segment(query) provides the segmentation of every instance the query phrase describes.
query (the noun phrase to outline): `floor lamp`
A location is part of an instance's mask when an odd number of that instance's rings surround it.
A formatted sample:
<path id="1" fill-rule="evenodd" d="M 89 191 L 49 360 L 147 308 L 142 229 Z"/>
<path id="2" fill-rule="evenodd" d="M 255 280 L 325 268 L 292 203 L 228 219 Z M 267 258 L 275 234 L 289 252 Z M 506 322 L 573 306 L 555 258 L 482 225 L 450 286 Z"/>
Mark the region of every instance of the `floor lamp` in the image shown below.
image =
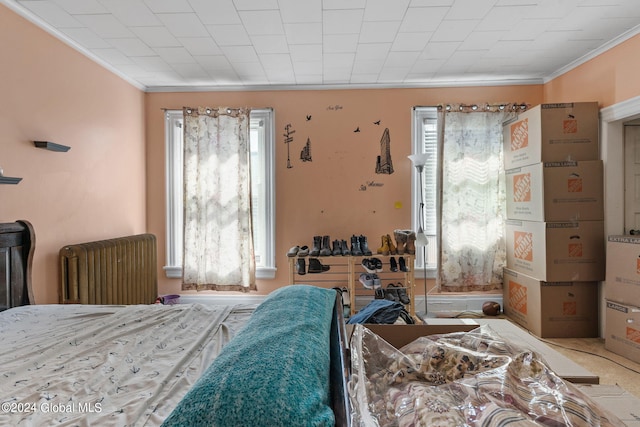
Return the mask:
<path id="1" fill-rule="evenodd" d="M 424 315 L 427 316 L 427 286 L 426 249 L 428 244 L 428 240 L 424 232 L 424 198 L 423 175 L 424 166 L 427 163 L 431 156 L 426 153 L 421 153 L 408 156 L 416 170 L 419 180 L 419 186 L 418 190 L 420 195 L 420 202 L 418 212 L 418 229 L 416 233 L 416 238 L 415 245 L 422 248 L 423 260 L 422 259 L 423 269 L 424 291 L 424 302 L 425 310 Z"/>

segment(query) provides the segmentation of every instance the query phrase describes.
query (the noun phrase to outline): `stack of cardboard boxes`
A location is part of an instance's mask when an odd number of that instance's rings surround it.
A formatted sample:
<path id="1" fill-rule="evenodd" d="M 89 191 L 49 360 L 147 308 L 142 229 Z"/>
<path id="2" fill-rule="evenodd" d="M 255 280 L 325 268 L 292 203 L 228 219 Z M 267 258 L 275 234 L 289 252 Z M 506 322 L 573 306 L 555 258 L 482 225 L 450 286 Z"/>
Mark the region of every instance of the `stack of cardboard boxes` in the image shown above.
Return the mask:
<path id="1" fill-rule="evenodd" d="M 605 293 L 606 306 L 605 313 L 605 348 L 639 363 L 640 362 L 640 237 L 630 236 L 609 236 L 607 244 L 607 259 Z"/>
<path id="2" fill-rule="evenodd" d="M 605 279 L 605 254 L 603 192 L 603 165 L 599 157 L 598 106 L 595 102 L 562 104 L 543 104 L 530 109 L 504 124 L 503 130 L 507 209 L 506 238 L 507 266 L 504 270 L 504 311 L 510 318 L 540 337 L 598 337 L 598 282 Z"/>

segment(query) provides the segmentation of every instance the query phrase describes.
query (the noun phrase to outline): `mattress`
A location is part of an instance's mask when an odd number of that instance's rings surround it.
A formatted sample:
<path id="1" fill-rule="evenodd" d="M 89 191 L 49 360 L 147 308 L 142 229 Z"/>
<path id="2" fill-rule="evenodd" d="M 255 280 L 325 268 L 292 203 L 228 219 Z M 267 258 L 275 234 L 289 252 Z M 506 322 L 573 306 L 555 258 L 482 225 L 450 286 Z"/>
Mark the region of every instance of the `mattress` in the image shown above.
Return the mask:
<path id="1" fill-rule="evenodd" d="M 225 345 L 247 321 L 256 305 L 208 306 L 197 304 L 174 305 L 93 306 L 87 305 L 37 305 L 18 307 L 0 313 L 0 364 L 2 375 L 0 383 L 0 425 L 27 426 L 57 425 L 104 426 L 159 426 Z"/>

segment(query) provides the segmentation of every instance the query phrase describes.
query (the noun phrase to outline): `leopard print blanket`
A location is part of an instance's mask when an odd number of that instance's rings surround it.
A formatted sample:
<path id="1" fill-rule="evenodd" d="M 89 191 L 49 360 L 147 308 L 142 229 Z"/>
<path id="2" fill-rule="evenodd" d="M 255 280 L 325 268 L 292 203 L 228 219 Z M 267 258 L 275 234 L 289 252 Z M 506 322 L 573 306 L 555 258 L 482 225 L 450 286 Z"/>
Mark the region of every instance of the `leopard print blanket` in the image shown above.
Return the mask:
<path id="1" fill-rule="evenodd" d="M 623 425 L 614 415 L 601 408 L 579 390 L 553 373 L 536 352 L 520 348 L 503 340 L 487 326 L 482 326 L 474 331 L 422 337 L 398 350 L 362 325 L 356 325 L 351 341 L 352 375 L 349 383 L 353 426 L 442 427 L 504 427 L 547 426 L 551 427 L 574 426 L 613 427 Z"/>

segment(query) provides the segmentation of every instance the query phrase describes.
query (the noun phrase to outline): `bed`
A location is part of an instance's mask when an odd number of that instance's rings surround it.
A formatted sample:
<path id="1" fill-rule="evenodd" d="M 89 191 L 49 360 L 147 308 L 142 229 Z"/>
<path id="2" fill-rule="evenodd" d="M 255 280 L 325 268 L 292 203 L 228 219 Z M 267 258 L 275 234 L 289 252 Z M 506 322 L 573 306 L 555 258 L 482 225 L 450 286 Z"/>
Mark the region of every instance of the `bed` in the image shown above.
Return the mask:
<path id="1" fill-rule="evenodd" d="M 0 229 L 21 234 L 20 245 L 0 231 L 0 250 L 15 255 L 5 257 L 14 272 L 8 296 L 16 294 L 8 308 L 0 312 L 0 364 L 2 375 L 0 383 L 0 425 L 25 426 L 61 425 L 65 426 L 256 425 L 311 425 L 306 421 L 316 419 L 313 425 L 349 425 L 346 387 L 348 364 L 341 298 L 334 290 L 294 284 L 272 293 L 260 305 L 142 304 L 120 305 L 88 304 L 58 304 L 34 305 L 30 289 L 30 263 L 35 241 L 32 228 L 23 226 L 24 222 L 16 221 Z"/>
<path id="2" fill-rule="evenodd" d="M 333 290 L 307 285 L 291 285 L 275 290 L 260 305 L 208 306 L 197 304 L 134 304 L 130 305 L 78 304 L 33 305 L 27 290 L 30 271 L 24 264 L 33 252 L 33 236 L 12 252 L 17 253 L 12 291 L 20 294 L 16 306 L 0 312 L 0 368 L 0 425 L 27 426 L 57 425 L 68 426 L 367 426 L 411 427 L 424 426 L 621 426 L 616 416 L 599 407 L 576 388 L 557 377 L 537 354 L 502 340 L 488 328 L 419 338 L 398 350 L 364 325 L 356 325 L 347 337 L 340 296 Z M 20 227 L 21 233 L 34 233 L 30 227 Z M 0 232 L 0 252 L 6 241 Z"/>

